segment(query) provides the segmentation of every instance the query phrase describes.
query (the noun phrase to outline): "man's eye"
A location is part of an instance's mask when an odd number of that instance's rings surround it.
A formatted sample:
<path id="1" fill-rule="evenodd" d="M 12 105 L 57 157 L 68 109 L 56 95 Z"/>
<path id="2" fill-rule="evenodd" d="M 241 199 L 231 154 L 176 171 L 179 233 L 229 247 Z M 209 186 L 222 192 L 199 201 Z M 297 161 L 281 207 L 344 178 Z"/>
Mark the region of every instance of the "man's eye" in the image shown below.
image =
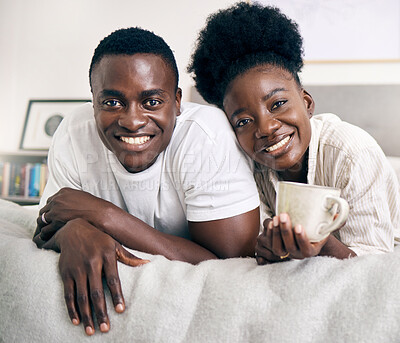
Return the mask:
<path id="1" fill-rule="evenodd" d="M 153 107 L 157 106 L 161 104 L 161 101 L 154 99 L 149 99 L 145 101 L 145 105 L 152 107 Z"/>
<path id="2" fill-rule="evenodd" d="M 271 110 L 274 110 L 280 107 L 286 103 L 286 100 L 282 100 L 275 102 L 272 107 Z"/>
<path id="3" fill-rule="evenodd" d="M 244 126 L 250 122 L 250 119 L 244 119 L 240 120 L 236 123 L 236 127 L 242 127 Z"/>
<path id="4" fill-rule="evenodd" d="M 120 106 L 122 104 L 119 101 L 115 100 L 108 100 L 103 103 L 106 105 L 112 107 Z"/>

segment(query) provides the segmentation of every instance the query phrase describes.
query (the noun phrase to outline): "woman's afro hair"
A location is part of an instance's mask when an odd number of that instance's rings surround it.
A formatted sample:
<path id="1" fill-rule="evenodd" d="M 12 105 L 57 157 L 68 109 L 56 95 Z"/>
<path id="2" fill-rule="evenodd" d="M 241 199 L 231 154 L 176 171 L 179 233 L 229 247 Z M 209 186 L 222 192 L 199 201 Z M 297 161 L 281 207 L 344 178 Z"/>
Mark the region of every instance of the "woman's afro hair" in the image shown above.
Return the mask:
<path id="1" fill-rule="evenodd" d="M 192 74 L 197 90 L 207 102 L 223 108 L 223 98 L 228 85 L 236 76 L 245 72 L 251 68 L 263 64 L 270 64 L 278 66 L 290 72 L 300 85 L 298 74 L 303 65 L 303 58 L 302 38 L 299 32 L 297 24 L 282 14 L 278 8 L 240 2 L 227 9 L 218 11 L 208 17 L 205 28 L 200 32 L 195 49 L 188 67 L 188 72 Z"/>
<path id="2" fill-rule="evenodd" d="M 94 68 L 105 55 L 133 55 L 139 53 L 148 53 L 158 55 L 170 66 L 176 77 L 176 87 L 178 87 L 179 77 L 178 70 L 175 58 L 171 49 L 163 39 L 152 32 L 138 27 L 133 27 L 129 28 L 119 29 L 113 32 L 102 40 L 100 42 L 94 52 L 90 66 L 89 73 L 89 79 L 91 84 L 91 76 Z"/>

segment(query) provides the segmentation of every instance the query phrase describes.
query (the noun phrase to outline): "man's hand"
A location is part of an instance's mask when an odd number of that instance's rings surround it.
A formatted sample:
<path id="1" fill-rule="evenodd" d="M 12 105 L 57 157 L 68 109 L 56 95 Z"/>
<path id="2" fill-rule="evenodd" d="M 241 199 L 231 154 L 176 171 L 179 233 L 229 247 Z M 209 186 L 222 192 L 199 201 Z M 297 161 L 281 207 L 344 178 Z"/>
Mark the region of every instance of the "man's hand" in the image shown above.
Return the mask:
<path id="1" fill-rule="evenodd" d="M 69 221 L 73 219 L 82 218 L 93 224 L 98 228 L 100 228 L 98 221 L 101 222 L 102 215 L 107 214 L 106 209 L 113 205 L 107 201 L 94 196 L 84 191 L 67 188 L 62 188 L 55 194 L 48 199 L 47 203 L 40 211 L 37 220 L 37 227 L 34 236 L 34 241 L 40 248 L 47 241 L 62 227 Z"/>
<path id="2" fill-rule="evenodd" d="M 150 262 L 136 257 L 126 250 L 116 241 L 108 235 L 100 231 L 83 219 L 76 219 L 70 221 L 50 240 L 43 245 L 44 248 L 60 251 L 59 268 L 64 285 L 64 295 L 69 315 L 73 324 L 78 325 L 82 320 L 87 336 L 95 333 L 91 308 L 92 304 L 101 332 L 108 332 L 110 328 L 105 299 L 102 278 L 103 273 L 108 285 L 116 312 L 123 313 L 125 306 L 117 266 L 117 260 L 131 266 L 137 266 Z"/>
<path id="3" fill-rule="evenodd" d="M 329 239 L 329 236 L 320 242 L 312 243 L 309 241 L 303 228 L 299 225 L 296 225 L 293 229 L 292 227 L 290 218 L 288 214 L 283 213 L 271 219 L 267 219 L 263 224 L 265 229 L 263 231 L 258 237 L 255 251 L 258 264 L 263 264 L 275 262 L 285 261 L 292 258 L 297 259 L 303 259 L 309 257 L 318 255 L 323 247 Z"/>

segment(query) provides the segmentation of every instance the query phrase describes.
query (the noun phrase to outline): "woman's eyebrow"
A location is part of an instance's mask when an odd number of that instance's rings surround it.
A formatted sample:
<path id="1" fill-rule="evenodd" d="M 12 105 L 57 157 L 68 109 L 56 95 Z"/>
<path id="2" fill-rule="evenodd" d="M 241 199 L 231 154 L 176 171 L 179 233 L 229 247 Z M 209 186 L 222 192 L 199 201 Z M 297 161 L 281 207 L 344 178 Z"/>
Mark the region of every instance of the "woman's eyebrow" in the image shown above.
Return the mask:
<path id="1" fill-rule="evenodd" d="M 264 101 L 267 100 L 277 93 L 283 91 L 287 91 L 287 89 L 283 88 L 276 88 L 274 89 L 270 92 L 268 93 L 262 98 Z"/>
<path id="2" fill-rule="evenodd" d="M 274 89 L 265 95 L 262 99 L 264 101 L 268 100 L 270 98 L 275 94 L 282 91 L 287 91 L 287 89 L 285 88 L 276 88 Z M 245 111 L 245 108 L 240 108 L 233 112 L 233 113 L 230 118 L 232 120 L 242 112 Z"/>

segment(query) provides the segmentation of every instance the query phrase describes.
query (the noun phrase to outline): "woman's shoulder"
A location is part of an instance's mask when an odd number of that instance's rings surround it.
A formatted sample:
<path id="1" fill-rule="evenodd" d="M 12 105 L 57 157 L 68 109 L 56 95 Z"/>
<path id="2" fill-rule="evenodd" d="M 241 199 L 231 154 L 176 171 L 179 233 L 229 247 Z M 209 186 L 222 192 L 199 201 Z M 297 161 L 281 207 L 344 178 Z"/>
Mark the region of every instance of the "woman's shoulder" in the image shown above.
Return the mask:
<path id="1" fill-rule="evenodd" d="M 345 151 L 351 154 L 357 154 L 366 150 L 381 150 L 381 149 L 376 141 L 368 132 L 357 126 L 342 120 L 339 116 L 331 113 L 324 113 L 313 116 L 311 120 L 312 130 L 316 132 L 319 135 L 318 140 L 320 148 L 326 147 Z"/>

